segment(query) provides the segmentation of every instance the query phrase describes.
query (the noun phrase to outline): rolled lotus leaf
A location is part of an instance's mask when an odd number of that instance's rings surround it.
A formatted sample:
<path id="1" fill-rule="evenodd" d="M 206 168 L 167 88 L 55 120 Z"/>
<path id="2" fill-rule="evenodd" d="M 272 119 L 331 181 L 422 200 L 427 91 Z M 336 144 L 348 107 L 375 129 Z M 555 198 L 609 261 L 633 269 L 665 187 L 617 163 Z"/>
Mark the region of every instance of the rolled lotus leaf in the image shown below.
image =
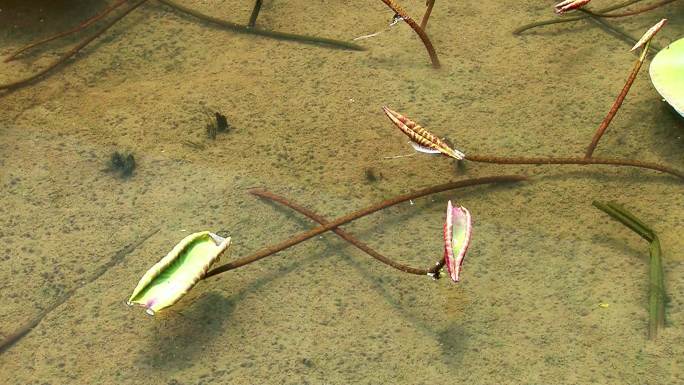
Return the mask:
<path id="1" fill-rule="evenodd" d="M 684 116 L 684 38 L 675 41 L 657 53 L 651 62 L 649 71 L 652 83 L 656 89 L 660 94 L 680 115 Z"/>
<path id="2" fill-rule="evenodd" d="M 153 315 L 157 312 L 176 303 L 184 295 L 203 277 L 212 265 L 227 248 L 230 243 L 230 237 L 224 238 L 210 232 L 206 231 L 189 235 L 179 242 L 171 251 L 144 274 L 127 302 L 130 305 L 136 304 L 145 307 L 148 314 Z"/>
<path id="3" fill-rule="evenodd" d="M 448 203 L 446 218 L 444 226 L 444 236 L 445 246 L 444 255 L 446 267 L 451 279 L 455 282 L 459 282 L 461 269 L 471 238 L 472 224 L 470 212 L 466 208 L 459 206 L 453 206 L 451 200 Z"/>

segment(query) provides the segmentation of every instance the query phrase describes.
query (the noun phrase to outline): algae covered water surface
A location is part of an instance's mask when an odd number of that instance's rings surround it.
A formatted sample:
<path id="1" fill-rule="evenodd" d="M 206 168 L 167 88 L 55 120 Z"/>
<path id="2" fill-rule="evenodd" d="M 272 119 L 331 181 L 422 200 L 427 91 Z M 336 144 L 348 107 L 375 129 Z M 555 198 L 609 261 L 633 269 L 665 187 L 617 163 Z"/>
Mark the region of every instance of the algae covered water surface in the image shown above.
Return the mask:
<path id="1" fill-rule="evenodd" d="M 553 2 L 436 1 L 427 29 L 442 66 L 434 70 L 419 38 L 404 22 L 387 29 L 394 13 L 381 1 L 265 1 L 255 25 L 263 29 L 344 40 L 383 31 L 376 36 L 356 41 L 365 51 L 343 50 L 234 32 L 213 26 L 152 0 L 142 5 L 58 69 L 29 86 L 0 94 L 0 338 L 8 338 L 41 315 L 42 321 L 0 354 L 0 384 L 544 384 L 675 384 L 684 382 L 684 257 L 682 180 L 645 169 L 607 166 L 502 165 L 467 162 L 460 166 L 446 158 L 414 153 L 406 137 L 381 112 L 384 104 L 410 117 L 463 152 L 504 156 L 580 157 L 622 87 L 635 59 L 628 44 L 590 22 L 563 23 L 513 35 L 519 25 L 553 17 Z M 414 266 L 429 267 L 443 255 L 442 227 L 448 199 L 469 208 L 473 219 L 472 240 L 459 282 L 405 274 L 373 260 L 333 234 L 326 233 L 250 265 L 203 280 L 171 310 L 151 317 L 124 304 L 143 273 L 189 233 L 208 230 L 230 235 L 233 243 L 219 263 L 226 263 L 316 226 L 307 218 L 249 194 L 250 188 L 261 187 L 288 197 L 330 220 L 404 193 L 448 181 L 504 174 L 529 175 L 526 183 L 458 189 L 403 203 L 346 225 L 344 229 L 387 256 Z M 655 162 L 682 170 L 683 123 L 660 99 L 643 69 L 596 151 L 596 156 Z M 25 44 L 74 27 L 116 1 L 12 1 L 0 2 L 0 54 L 4 57 Z M 667 294 L 666 325 L 655 341 L 648 341 L 648 248 L 637 236 L 590 205 L 593 200 L 618 201 L 648 223 L 660 236 Z M 653 42 L 662 46 L 684 35 L 684 3 L 677 1 L 646 13 L 610 22 L 636 38 L 664 16 L 670 21 Z M 10 82 L 43 68 L 87 35 L 91 30 L 46 45 L 0 67 L 0 83 Z M 183 5 L 241 25 L 248 22 L 254 2 L 185 0 Z M 207 129 L 219 111 L 230 125 L 211 139 Z M 424 0 L 400 2 L 417 21 L 422 17 Z M 112 170 L 130 154 L 135 162 L 130 175 Z"/>

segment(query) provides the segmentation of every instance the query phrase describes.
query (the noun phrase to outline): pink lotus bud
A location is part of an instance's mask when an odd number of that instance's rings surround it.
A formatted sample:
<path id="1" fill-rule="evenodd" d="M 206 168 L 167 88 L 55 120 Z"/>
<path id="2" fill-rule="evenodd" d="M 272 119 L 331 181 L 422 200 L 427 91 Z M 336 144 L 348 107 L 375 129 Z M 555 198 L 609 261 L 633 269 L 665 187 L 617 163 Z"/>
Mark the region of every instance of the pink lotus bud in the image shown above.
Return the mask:
<path id="1" fill-rule="evenodd" d="M 555 14 L 561 15 L 569 11 L 577 9 L 585 5 L 592 0 L 566 0 L 555 5 Z"/>
<path id="2" fill-rule="evenodd" d="M 653 38 L 656 33 L 667 23 L 667 19 L 663 19 L 647 30 L 637 43 L 633 47 L 630 51 L 633 51 L 638 48 L 644 45 Z"/>
<path id="3" fill-rule="evenodd" d="M 470 242 L 472 225 L 471 216 L 469 212 L 466 208 L 459 206 L 452 206 L 451 200 L 448 203 L 446 219 L 444 226 L 444 238 L 445 242 L 444 253 L 445 263 L 451 279 L 455 282 L 459 282 L 461 268 Z"/>

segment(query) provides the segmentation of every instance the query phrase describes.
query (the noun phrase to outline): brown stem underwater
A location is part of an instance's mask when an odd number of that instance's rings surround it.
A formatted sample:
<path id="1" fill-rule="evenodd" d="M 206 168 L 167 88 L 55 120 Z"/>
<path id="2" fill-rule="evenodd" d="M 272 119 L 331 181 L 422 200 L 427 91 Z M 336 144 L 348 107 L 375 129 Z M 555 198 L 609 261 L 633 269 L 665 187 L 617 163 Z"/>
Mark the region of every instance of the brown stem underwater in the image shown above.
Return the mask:
<path id="1" fill-rule="evenodd" d="M 673 2 L 678 0 L 665 0 L 658 3 L 653 4 L 636 10 L 610 14 L 611 13 L 602 13 L 589 11 L 585 9 L 586 12 L 594 16 L 605 18 L 616 18 L 636 15 L 655 9 Z"/>
<path id="2" fill-rule="evenodd" d="M 443 264 L 443 258 L 430 268 L 417 268 L 405 265 L 399 262 L 393 260 L 379 253 L 363 242 L 355 238 L 350 234 L 340 228 L 336 228 L 331 230 L 340 237 L 379 261 L 388 265 L 396 269 L 410 274 L 421 275 L 435 274 L 440 269 Z M 329 223 L 325 218 L 310 210 L 281 196 L 268 191 L 261 190 L 251 191 L 251 193 L 265 199 L 268 199 L 277 202 L 298 212 L 317 222 L 321 225 L 325 225 Z"/>
<path id="3" fill-rule="evenodd" d="M 119 0 L 118 2 L 109 6 L 99 13 L 80 23 L 78 26 L 66 31 L 54 35 L 29 44 L 19 49 L 6 58 L 3 62 L 8 62 L 13 60 L 22 53 L 28 50 L 62 37 L 70 35 L 83 30 L 97 21 L 102 19 L 117 8 L 126 3 L 129 0 Z"/>
<path id="4" fill-rule="evenodd" d="M 402 7 L 397 4 L 392 0 L 382 0 L 385 4 L 397 14 L 401 16 L 404 22 L 406 22 L 418 35 L 422 41 L 430 57 L 432 64 L 434 68 L 440 68 L 441 66 L 435 50 L 428 36 L 425 32 L 407 13 Z"/>
<path id="5" fill-rule="evenodd" d="M 684 172 L 655 163 L 643 162 L 632 160 L 597 158 L 566 158 L 544 157 L 503 157 L 484 155 L 468 154 L 464 159 L 475 162 L 502 164 L 571 164 L 580 165 L 593 165 L 597 164 L 635 167 L 654 170 L 669 174 L 684 180 Z"/>
<path id="6" fill-rule="evenodd" d="M 427 24 L 433 8 L 435 0 L 427 0 L 426 3 L 426 10 L 421 21 L 421 22 L 420 26 L 422 30 L 426 30 Z"/>
<path id="7" fill-rule="evenodd" d="M 522 26 L 513 31 L 513 35 L 519 35 L 526 31 L 537 27 L 580 20 L 590 17 L 591 16 L 588 14 L 578 16 L 560 17 L 556 17 L 552 19 L 529 23 Z M 595 12 L 601 14 L 622 8 L 623 8 L 643 0 L 628 0 L 628 1 L 604 8 Z"/>
<path id="8" fill-rule="evenodd" d="M 642 65 L 643 61 L 641 56 L 635 63 L 629 76 L 621 91 L 611 107 L 608 113 L 598 128 L 593 137 L 591 142 L 588 147 L 585 154 L 585 158 L 591 158 L 596 147 L 599 141 L 605 132 L 621 106 L 635 79 Z M 644 49 L 644 51 L 648 51 L 648 44 Z"/>
<path id="9" fill-rule="evenodd" d="M 259 28 L 255 26 L 242 25 L 205 14 L 193 9 L 180 4 L 172 0 L 158 0 L 159 2 L 168 6 L 178 11 L 209 23 L 211 23 L 235 32 L 262 36 L 289 41 L 295 41 L 307 44 L 323 45 L 332 48 L 362 51 L 366 49 L 361 46 L 350 42 L 340 40 L 282 32 L 268 30 Z"/>
<path id="10" fill-rule="evenodd" d="M 204 279 L 248 264 L 259 260 L 302 242 L 315 236 L 331 230 L 339 226 L 396 204 L 428 195 L 459 188 L 478 185 L 494 183 L 504 183 L 517 182 L 527 180 L 525 176 L 511 175 L 505 176 L 495 176 L 464 180 L 438 185 L 414 192 L 398 196 L 384 201 L 369 207 L 349 214 L 303 233 L 301 233 L 279 243 L 260 250 L 249 256 L 241 258 L 225 264 L 210 271 L 206 274 Z"/>
<path id="11" fill-rule="evenodd" d="M 70 58 L 76 54 L 90 43 L 101 35 L 124 17 L 147 1 L 148 0 L 139 0 L 113 19 L 91 36 L 83 40 L 57 60 L 35 74 L 30 76 L 10 83 L 0 84 L 0 90 L 7 89 L 7 90 L 16 89 L 25 86 L 42 77 L 54 69 L 65 63 Z"/>

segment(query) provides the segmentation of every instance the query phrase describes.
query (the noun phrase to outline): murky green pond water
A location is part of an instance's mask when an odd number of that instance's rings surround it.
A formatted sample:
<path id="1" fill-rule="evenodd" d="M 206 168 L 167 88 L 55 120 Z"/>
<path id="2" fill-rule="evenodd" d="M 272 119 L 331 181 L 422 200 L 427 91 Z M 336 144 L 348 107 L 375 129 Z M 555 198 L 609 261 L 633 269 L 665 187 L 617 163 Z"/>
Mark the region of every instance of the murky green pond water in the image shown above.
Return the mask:
<path id="1" fill-rule="evenodd" d="M 684 384 L 684 200 L 681 180 L 656 171 L 614 166 L 531 166 L 467 163 L 461 168 L 446 158 L 413 154 L 406 137 L 383 116 L 383 104 L 404 113 L 469 155 L 580 157 L 622 86 L 635 60 L 628 44 L 590 22 L 556 24 L 515 37 L 510 31 L 529 22 L 553 17 L 553 2 L 437 1 L 427 29 L 443 68 L 434 70 L 421 42 L 404 22 L 360 42 L 366 51 L 341 50 L 231 32 L 183 15 L 155 1 L 144 4 L 44 80 L 0 96 L 0 338 L 10 338 L 40 317 L 40 323 L 0 354 L 0 384 Z M 142 274 L 190 232 L 207 230 L 228 232 L 234 241 L 221 263 L 229 262 L 316 226 L 302 215 L 250 195 L 249 188 L 261 187 L 289 198 L 331 220 L 397 195 L 453 180 L 508 174 L 529 175 L 528 183 L 463 188 L 404 203 L 348 224 L 343 228 L 381 253 L 413 266 L 429 267 L 443 254 L 442 227 L 447 200 L 465 205 L 473 215 L 473 236 L 460 283 L 405 274 L 375 261 L 330 232 L 260 261 L 200 282 L 178 305 L 154 317 L 124 304 Z M 656 162 L 683 170 L 684 123 L 661 102 L 644 68 L 597 150 L 595 156 Z M 346 40 L 384 30 L 394 14 L 380 1 L 265 1 L 256 25 L 264 29 Z M 73 27 L 106 7 L 103 1 L 6 1 L 0 1 L 0 55 L 4 57 L 29 42 Z M 619 201 L 658 231 L 664 252 L 667 324 L 654 342 L 648 339 L 648 243 L 592 206 L 592 200 Z M 678 1 L 641 15 L 609 22 L 636 37 L 664 16 L 671 21 L 655 40 L 660 47 L 684 35 L 684 3 Z M 0 65 L 0 84 L 33 74 L 90 32 L 41 47 L 18 60 Z M 244 25 L 254 2 L 185 0 L 184 5 Z M 136 168 L 128 180 L 106 170 L 113 151 L 134 153 Z M 225 114 L 232 129 L 209 140 L 204 129 L 214 110 Z M 424 0 L 400 3 L 419 21 L 425 8 Z"/>

